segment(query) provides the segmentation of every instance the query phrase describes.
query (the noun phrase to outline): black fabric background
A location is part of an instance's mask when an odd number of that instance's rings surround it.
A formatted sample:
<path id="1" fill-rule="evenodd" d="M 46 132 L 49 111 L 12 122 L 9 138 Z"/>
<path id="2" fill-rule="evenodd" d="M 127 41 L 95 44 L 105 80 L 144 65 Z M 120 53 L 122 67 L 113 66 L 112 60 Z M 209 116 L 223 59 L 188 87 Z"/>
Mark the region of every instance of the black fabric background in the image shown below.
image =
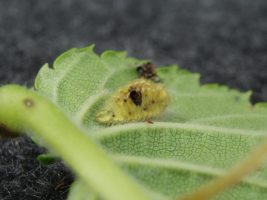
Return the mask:
<path id="1" fill-rule="evenodd" d="M 201 82 L 215 82 L 244 91 L 253 90 L 252 102 L 267 101 L 267 1 L 263 0 L 246 1 L 242 0 L 149 0 L 89 0 L 0 0 L 0 84 L 15 83 L 31 86 L 37 72 L 44 63 L 51 63 L 60 53 L 73 47 L 83 47 L 93 43 L 96 44 L 96 52 L 101 52 L 107 49 L 122 50 L 127 50 L 130 56 L 141 58 L 150 58 L 158 65 L 177 64 L 184 68 L 202 75 Z M 69 171 L 60 161 L 47 167 L 39 165 L 35 158 L 39 154 L 45 150 L 36 146 L 26 137 L 0 141 L 0 200 L 66 199 L 66 194 L 73 177 Z"/>

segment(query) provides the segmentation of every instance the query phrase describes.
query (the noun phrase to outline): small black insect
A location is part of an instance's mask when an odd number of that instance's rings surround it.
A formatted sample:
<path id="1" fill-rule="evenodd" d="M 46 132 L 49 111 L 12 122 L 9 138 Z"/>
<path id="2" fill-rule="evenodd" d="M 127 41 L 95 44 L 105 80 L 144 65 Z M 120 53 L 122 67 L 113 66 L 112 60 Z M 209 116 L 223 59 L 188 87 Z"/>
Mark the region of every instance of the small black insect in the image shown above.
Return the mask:
<path id="1" fill-rule="evenodd" d="M 132 101 L 136 106 L 140 106 L 142 103 L 142 95 L 141 91 L 132 90 L 132 92 L 131 90 L 129 96 Z"/>
<path id="2" fill-rule="evenodd" d="M 143 64 L 142 65 L 137 67 L 137 71 L 140 78 L 143 78 L 152 80 L 154 82 L 160 82 L 160 78 L 157 75 L 156 71 L 156 67 L 153 63 L 149 62 Z"/>

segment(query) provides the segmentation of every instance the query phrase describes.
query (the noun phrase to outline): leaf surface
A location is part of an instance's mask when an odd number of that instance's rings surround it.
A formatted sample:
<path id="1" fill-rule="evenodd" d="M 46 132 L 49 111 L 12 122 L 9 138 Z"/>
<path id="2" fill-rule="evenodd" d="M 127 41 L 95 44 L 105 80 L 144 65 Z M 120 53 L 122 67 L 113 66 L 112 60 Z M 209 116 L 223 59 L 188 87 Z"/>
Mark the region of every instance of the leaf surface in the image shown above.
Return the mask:
<path id="1" fill-rule="evenodd" d="M 127 57 L 125 52 L 107 51 L 98 56 L 93 51 L 93 46 L 81 49 L 71 49 L 58 57 L 51 68 L 46 64 L 42 67 L 36 78 L 35 87 L 38 92 L 48 97 L 70 116 L 77 125 L 82 127 L 98 141 L 119 166 L 132 176 L 152 194 L 159 199 L 171 199 L 190 191 L 215 178 L 224 175 L 225 171 L 246 155 L 251 150 L 258 145 L 266 135 L 267 125 L 267 105 L 263 104 L 252 106 L 249 100 L 250 92 L 244 93 L 215 84 L 199 85 L 199 74 L 193 74 L 174 66 L 158 67 L 157 72 L 171 97 L 171 101 L 165 112 L 150 124 L 146 122 L 137 122 L 108 126 L 98 124 L 95 120 L 95 115 L 103 106 L 105 102 L 113 93 L 118 88 L 138 78 L 136 67 L 146 61 Z M 218 196 L 217 199 L 221 200 L 267 199 L 267 171 L 265 167 L 252 174 L 236 186 Z"/>

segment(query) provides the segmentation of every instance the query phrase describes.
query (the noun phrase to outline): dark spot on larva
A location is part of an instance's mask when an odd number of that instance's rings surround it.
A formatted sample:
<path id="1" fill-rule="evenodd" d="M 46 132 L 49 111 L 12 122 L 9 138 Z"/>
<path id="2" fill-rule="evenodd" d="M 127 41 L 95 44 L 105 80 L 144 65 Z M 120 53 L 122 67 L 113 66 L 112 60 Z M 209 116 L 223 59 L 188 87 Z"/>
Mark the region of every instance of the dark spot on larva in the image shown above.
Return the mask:
<path id="1" fill-rule="evenodd" d="M 128 112 L 129 115 L 131 115 L 131 112 Z"/>
<path id="2" fill-rule="evenodd" d="M 127 101 L 127 99 L 122 100 L 126 103 Z"/>
<path id="3" fill-rule="evenodd" d="M 145 107 L 144 106 L 143 111 L 147 111 L 147 108 Z"/>
<path id="4" fill-rule="evenodd" d="M 31 99 L 27 98 L 23 100 L 24 105 L 29 108 L 33 107 L 34 105 L 34 101 Z"/>
<path id="5" fill-rule="evenodd" d="M 153 100 L 150 102 L 153 104 L 155 104 L 155 101 Z"/>
<path id="6" fill-rule="evenodd" d="M 130 91 L 130 92 L 129 96 L 132 101 L 136 106 L 140 106 L 142 103 L 142 93 L 139 91 L 134 90 Z"/>
<path id="7" fill-rule="evenodd" d="M 115 116 L 115 114 L 112 114 L 113 119 Z"/>

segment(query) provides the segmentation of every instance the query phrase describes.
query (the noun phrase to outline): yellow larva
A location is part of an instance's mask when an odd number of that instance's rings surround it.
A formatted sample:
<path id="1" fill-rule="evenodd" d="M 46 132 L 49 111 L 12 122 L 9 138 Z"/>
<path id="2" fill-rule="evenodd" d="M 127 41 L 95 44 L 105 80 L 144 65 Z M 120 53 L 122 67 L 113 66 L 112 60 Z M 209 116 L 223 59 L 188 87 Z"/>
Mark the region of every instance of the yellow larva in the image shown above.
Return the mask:
<path id="1" fill-rule="evenodd" d="M 121 88 L 118 89 L 114 94 L 107 102 L 103 109 L 96 114 L 96 120 L 100 123 L 113 124 L 118 123 L 122 123 L 132 121 L 141 121 L 150 120 L 151 118 L 159 116 L 165 109 L 170 101 L 170 97 L 165 89 L 162 84 L 157 83 L 141 78 L 143 79 L 138 79 Z"/>

